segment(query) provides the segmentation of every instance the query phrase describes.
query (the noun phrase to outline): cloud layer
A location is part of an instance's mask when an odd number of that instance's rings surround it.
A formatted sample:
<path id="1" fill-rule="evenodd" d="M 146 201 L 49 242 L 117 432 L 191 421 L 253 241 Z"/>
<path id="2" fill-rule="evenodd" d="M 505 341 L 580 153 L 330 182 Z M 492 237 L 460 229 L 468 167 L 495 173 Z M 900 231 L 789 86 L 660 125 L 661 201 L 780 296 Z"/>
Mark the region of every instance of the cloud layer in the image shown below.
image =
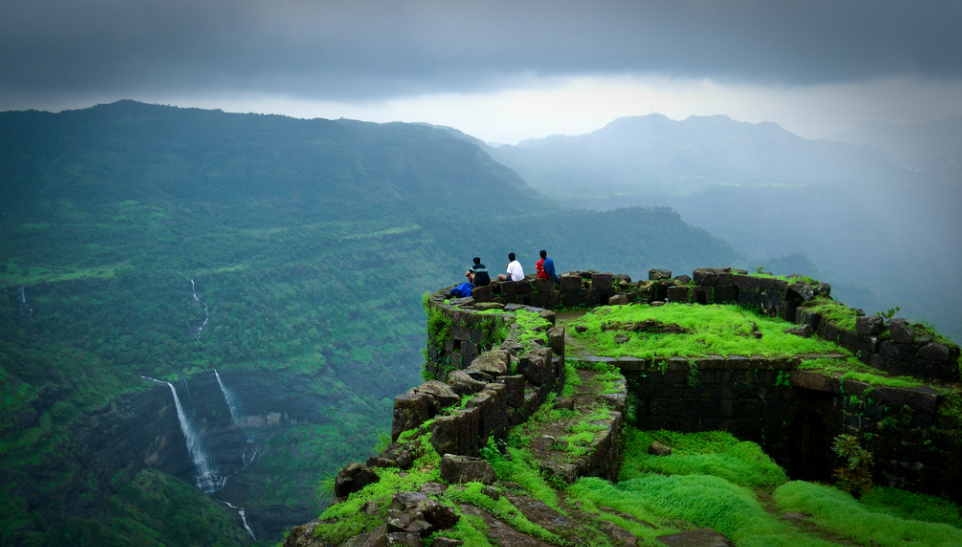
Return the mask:
<path id="1" fill-rule="evenodd" d="M 801 2 L 687 0 L 531 1 L 282 0 L 268 3 L 257 0 L 37 0 L 0 3 L 0 109 L 25 101 L 63 100 L 72 96 L 200 95 L 233 92 L 288 95 L 305 99 L 350 102 L 435 93 L 491 92 L 530 79 L 575 76 L 647 75 L 690 79 L 709 78 L 722 83 L 785 86 L 806 86 L 860 82 L 902 76 L 923 81 L 962 81 L 962 3 L 952 0 L 923 2 L 814 0 Z"/>

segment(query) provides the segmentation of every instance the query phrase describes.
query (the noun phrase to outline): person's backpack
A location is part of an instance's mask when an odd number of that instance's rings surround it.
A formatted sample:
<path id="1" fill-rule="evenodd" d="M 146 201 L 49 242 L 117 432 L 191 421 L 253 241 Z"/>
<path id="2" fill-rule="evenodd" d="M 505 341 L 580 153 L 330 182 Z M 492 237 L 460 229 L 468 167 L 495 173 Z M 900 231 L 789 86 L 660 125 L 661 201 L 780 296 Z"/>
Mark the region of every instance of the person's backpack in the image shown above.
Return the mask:
<path id="1" fill-rule="evenodd" d="M 473 288 L 473 284 L 469 282 L 465 282 L 458 285 L 451 291 L 451 295 L 458 298 L 469 297 Z"/>

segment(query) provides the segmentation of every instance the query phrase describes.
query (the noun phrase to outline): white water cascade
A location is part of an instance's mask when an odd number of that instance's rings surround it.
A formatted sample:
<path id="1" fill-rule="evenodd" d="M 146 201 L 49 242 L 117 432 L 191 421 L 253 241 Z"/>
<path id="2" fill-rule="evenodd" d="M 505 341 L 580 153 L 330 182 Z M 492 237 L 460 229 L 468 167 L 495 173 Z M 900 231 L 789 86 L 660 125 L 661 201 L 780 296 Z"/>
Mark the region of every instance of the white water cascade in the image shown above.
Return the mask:
<path id="1" fill-rule="evenodd" d="M 22 317 L 24 308 L 27 310 L 28 318 L 32 318 L 32 308 L 27 303 L 25 295 L 25 290 L 23 286 L 19 286 L 18 290 L 20 302 L 20 317 Z"/>
<path id="2" fill-rule="evenodd" d="M 254 540 L 256 540 L 256 537 L 249 525 L 246 518 L 246 513 L 244 508 L 235 506 L 227 501 L 221 500 L 216 500 L 226 505 L 232 509 L 237 509 L 238 513 L 241 518 L 243 525 L 245 529 Z"/>
<path id="3" fill-rule="evenodd" d="M 210 319 L 208 308 L 206 303 L 200 300 L 197 294 L 196 289 L 195 283 L 192 276 L 190 280 L 192 287 L 192 296 L 195 301 L 202 304 L 204 308 L 205 318 L 201 325 L 197 329 L 195 333 L 195 339 L 199 340 L 204 329 L 207 325 Z"/>
<path id="4" fill-rule="evenodd" d="M 224 384 L 217 370 L 214 368 L 215 375 L 220 388 L 223 394 L 231 415 L 233 423 L 239 428 L 242 428 L 239 419 L 240 419 L 239 410 L 236 400 L 232 391 L 228 390 Z"/>
<path id="5" fill-rule="evenodd" d="M 186 415 L 181 404 L 176 388 L 169 381 L 167 383 L 172 392 L 181 429 L 186 441 L 188 451 L 197 471 L 196 485 L 199 489 L 208 494 L 222 489 L 226 485 L 227 477 L 220 477 L 200 439 Z"/>

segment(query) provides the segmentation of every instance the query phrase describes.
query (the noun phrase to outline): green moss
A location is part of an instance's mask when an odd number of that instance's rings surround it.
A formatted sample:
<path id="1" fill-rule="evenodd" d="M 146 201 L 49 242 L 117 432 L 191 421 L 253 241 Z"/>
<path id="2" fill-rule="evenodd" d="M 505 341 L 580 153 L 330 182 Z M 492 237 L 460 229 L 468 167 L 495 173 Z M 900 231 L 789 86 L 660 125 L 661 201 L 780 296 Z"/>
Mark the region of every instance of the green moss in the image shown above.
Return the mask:
<path id="1" fill-rule="evenodd" d="M 702 357 L 708 355 L 759 355 L 765 357 L 791 356 L 801 353 L 848 353 L 844 349 L 832 343 L 813 338 L 807 339 L 785 333 L 785 329 L 794 325 L 782 320 L 765 317 L 734 305 L 695 306 L 676 303 L 658 307 L 636 305 L 598 308 L 580 318 L 571 321 L 571 325 L 582 325 L 588 327 L 585 333 L 573 332 L 574 336 L 584 341 L 587 350 L 595 354 L 614 357 L 629 356 L 643 358 L 679 356 L 684 357 Z M 604 330 L 603 325 L 629 325 L 647 320 L 658 321 L 666 325 L 675 324 L 687 330 L 686 334 L 676 334 Z M 628 342 L 616 343 L 614 339 L 617 334 L 628 335 Z M 757 330 L 761 338 L 752 333 Z"/>
<path id="2" fill-rule="evenodd" d="M 843 359 L 835 359 L 825 358 L 813 359 L 805 361 L 798 366 L 798 370 L 812 370 L 828 372 L 842 372 L 841 380 L 852 379 L 868 383 L 873 386 L 899 387 L 908 388 L 924 386 L 925 383 L 912 377 L 906 376 L 888 376 L 883 372 L 862 363 L 853 357 Z"/>

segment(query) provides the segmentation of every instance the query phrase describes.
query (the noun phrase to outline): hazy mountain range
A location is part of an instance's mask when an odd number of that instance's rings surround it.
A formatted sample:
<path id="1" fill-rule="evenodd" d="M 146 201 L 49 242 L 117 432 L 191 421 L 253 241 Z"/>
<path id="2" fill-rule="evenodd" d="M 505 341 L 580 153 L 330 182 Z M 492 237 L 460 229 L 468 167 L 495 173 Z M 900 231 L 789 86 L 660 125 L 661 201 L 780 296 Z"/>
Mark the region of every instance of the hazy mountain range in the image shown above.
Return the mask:
<path id="1" fill-rule="evenodd" d="M 751 124 L 734 121 L 724 116 L 694 117 L 678 122 L 656 115 L 622 118 L 594 132 L 577 136 L 556 136 L 486 149 L 497 160 L 516 170 L 531 186 L 571 207 L 605 210 L 629 206 L 668 206 L 679 212 L 683 219 L 726 240 L 753 264 L 767 264 L 780 257 L 796 256 L 801 260 L 773 262 L 807 267 L 811 271 L 783 272 L 821 275 L 835 283 L 840 298 L 871 313 L 899 305 L 909 318 L 929 320 L 955 339 L 962 339 L 962 295 L 953 289 L 953 272 L 962 267 L 962 214 L 962 176 L 957 167 L 962 160 L 962 119 L 955 118 L 913 127 L 866 124 L 838 136 L 848 142 L 803 139 L 771 123 Z"/>

